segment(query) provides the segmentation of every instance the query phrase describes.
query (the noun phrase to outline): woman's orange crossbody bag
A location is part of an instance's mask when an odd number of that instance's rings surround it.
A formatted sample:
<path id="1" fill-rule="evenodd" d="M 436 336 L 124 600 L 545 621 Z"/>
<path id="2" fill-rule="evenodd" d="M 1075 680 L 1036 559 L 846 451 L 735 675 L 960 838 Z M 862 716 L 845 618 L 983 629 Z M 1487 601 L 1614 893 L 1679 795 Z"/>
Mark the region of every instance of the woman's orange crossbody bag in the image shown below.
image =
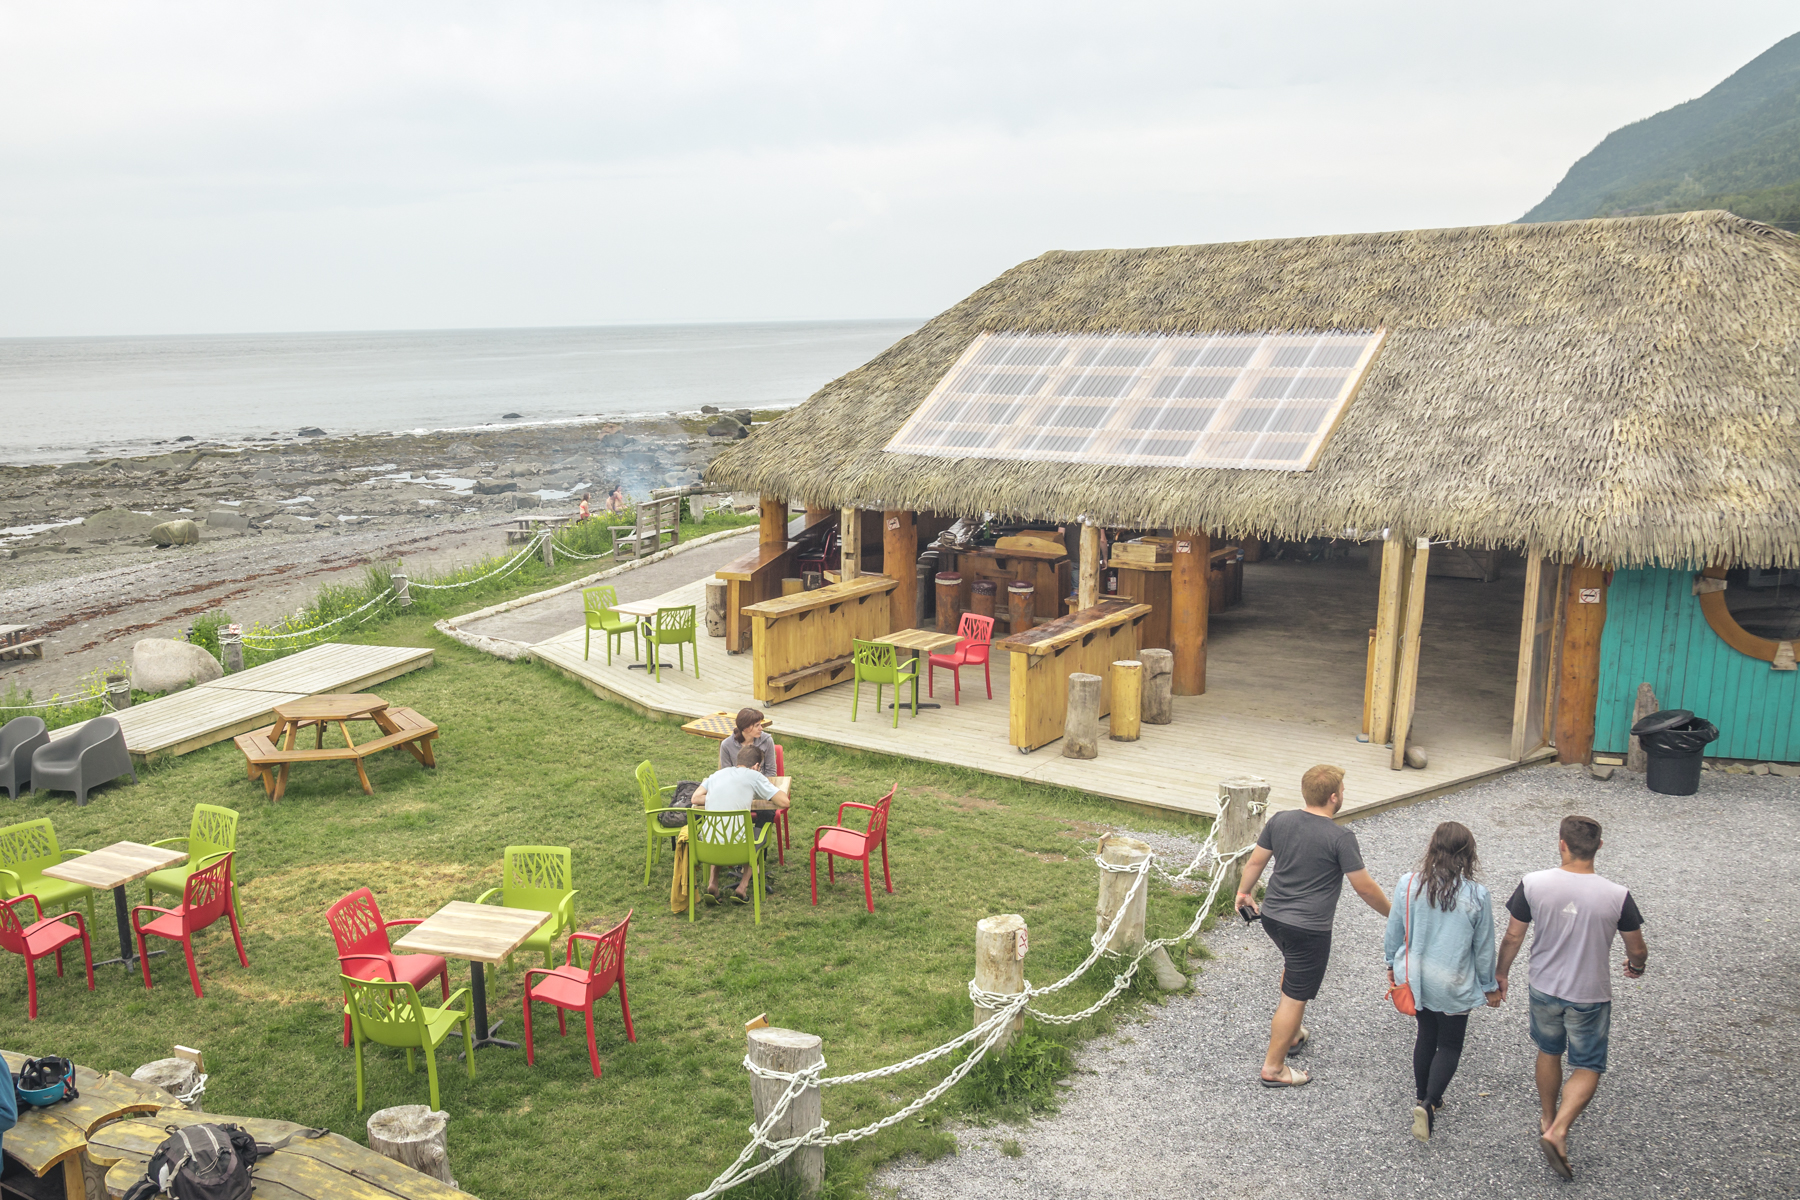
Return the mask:
<path id="1" fill-rule="evenodd" d="M 1408 981 L 1391 985 L 1387 991 L 1387 995 L 1398 1012 L 1404 1015 L 1415 1015 L 1417 1010 L 1415 998 L 1410 983 L 1410 895 L 1412 882 L 1409 878 L 1404 917 L 1405 934 L 1403 944 L 1403 955 L 1402 962 L 1406 965 Z"/>

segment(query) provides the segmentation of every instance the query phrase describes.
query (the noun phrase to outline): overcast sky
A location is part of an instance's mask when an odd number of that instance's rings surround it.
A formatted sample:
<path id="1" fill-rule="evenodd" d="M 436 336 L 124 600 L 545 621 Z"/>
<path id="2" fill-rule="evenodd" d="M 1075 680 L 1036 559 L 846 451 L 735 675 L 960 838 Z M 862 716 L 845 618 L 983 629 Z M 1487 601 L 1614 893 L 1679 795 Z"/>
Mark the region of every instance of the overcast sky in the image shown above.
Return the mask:
<path id="1" fill-rule="evenodd" d="M 1167 244 L 1510 221 L 1544 196 L 1572 162 L 1612 129 L 1699 94 L 1800 25 L 1793 4 L 1714 0 L 1701 20 L 1690 2 L 1460 4 L 1433 0 L 1367 4 L 1035 3 L 458 3 L 0 3 L 0 336 L 605 324 L 621 322 L 930 316 L 1013 264 L 1048 249 Z"/>

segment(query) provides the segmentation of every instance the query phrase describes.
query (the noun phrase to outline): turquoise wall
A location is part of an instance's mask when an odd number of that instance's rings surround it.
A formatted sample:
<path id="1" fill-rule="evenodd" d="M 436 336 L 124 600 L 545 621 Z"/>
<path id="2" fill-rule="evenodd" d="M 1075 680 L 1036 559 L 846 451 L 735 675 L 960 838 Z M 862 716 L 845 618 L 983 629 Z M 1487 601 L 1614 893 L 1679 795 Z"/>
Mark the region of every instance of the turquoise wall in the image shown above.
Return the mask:
<path id="1" fill-rule="evenodd" d="M 1736 652 L 1711 630 L 1691 589 L 1694 571 L 1617 570 L 1607 593 L 1607 612 L 1603 633 L 1594 749 L 1619 753 L 1626 752 L 1638 684 L 1650 681 L 1663 708 L 1686 708 L 1718 725 L 1722 736 L 1708 747 L 1708 756 L 1787 762 L 1800 761 L 1800 671 L 1772 671 L 1768 663 Z"/>

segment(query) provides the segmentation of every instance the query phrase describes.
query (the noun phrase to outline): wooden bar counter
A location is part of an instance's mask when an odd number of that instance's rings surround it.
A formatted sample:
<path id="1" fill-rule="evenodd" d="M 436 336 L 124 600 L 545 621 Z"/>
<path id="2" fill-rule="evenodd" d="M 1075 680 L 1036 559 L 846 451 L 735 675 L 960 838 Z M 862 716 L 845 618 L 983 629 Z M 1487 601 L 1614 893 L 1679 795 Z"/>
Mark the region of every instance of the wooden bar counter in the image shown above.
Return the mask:
<path id="1" fill-rule="evenodd" d="M 1102 678 L 1100 716 L 1110 713 L 1112 662 L 1136 658 L 1142 624 L 1152 613 L 1150 605 L 1115 599 L 1103 599 L 1095 606 L 1043 624 L 1023 634 L 994 643 L 996 649 L 1010 652 L 1010 743 L 1026 753 L 1063 736 L 1067 707 L 1068 676 L 1075 673 L 1090 673 Z"/>
<path id="2" fill-rule="evenodd" d="M 793 574 L 802 551 L 799 545 L 772 543 L 759 546 L 757 551 L 742 556 L 717 570 L 716 577 L 727 581 L 726 644 L 728 653 L 739 653 L 750 647 L 750 621 L 744 611 L 746 607 L 781 595 L 782 579 Z"/>
<path id="3" fill-rule="evenodd" d="M 868 574 L 859 578 L 750 605 L 742 611 L 750 619 L 753 656 L 752 679 L 754 695 L 764 704 L 774 704 L 853 678 L 852 640 L 871 640 L 891 632 L 890 592 L 899 584 L 891 577 Z"/>

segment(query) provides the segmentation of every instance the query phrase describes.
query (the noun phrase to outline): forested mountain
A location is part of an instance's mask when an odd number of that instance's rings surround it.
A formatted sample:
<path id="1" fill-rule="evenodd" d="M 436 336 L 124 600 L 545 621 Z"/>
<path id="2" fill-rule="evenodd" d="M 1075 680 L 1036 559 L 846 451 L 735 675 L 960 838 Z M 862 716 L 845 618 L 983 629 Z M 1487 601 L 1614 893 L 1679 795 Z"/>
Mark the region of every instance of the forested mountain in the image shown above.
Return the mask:
<path id="1" fill-rule="evenodd" d="M 1552 192 L 1520 220 L 1529 222 L 1725 208 L 1740 215 L 1800 232 L 1800 33 L 1782 40 L 1702 96 L 1615 131 L 1573 166 Z"/>

